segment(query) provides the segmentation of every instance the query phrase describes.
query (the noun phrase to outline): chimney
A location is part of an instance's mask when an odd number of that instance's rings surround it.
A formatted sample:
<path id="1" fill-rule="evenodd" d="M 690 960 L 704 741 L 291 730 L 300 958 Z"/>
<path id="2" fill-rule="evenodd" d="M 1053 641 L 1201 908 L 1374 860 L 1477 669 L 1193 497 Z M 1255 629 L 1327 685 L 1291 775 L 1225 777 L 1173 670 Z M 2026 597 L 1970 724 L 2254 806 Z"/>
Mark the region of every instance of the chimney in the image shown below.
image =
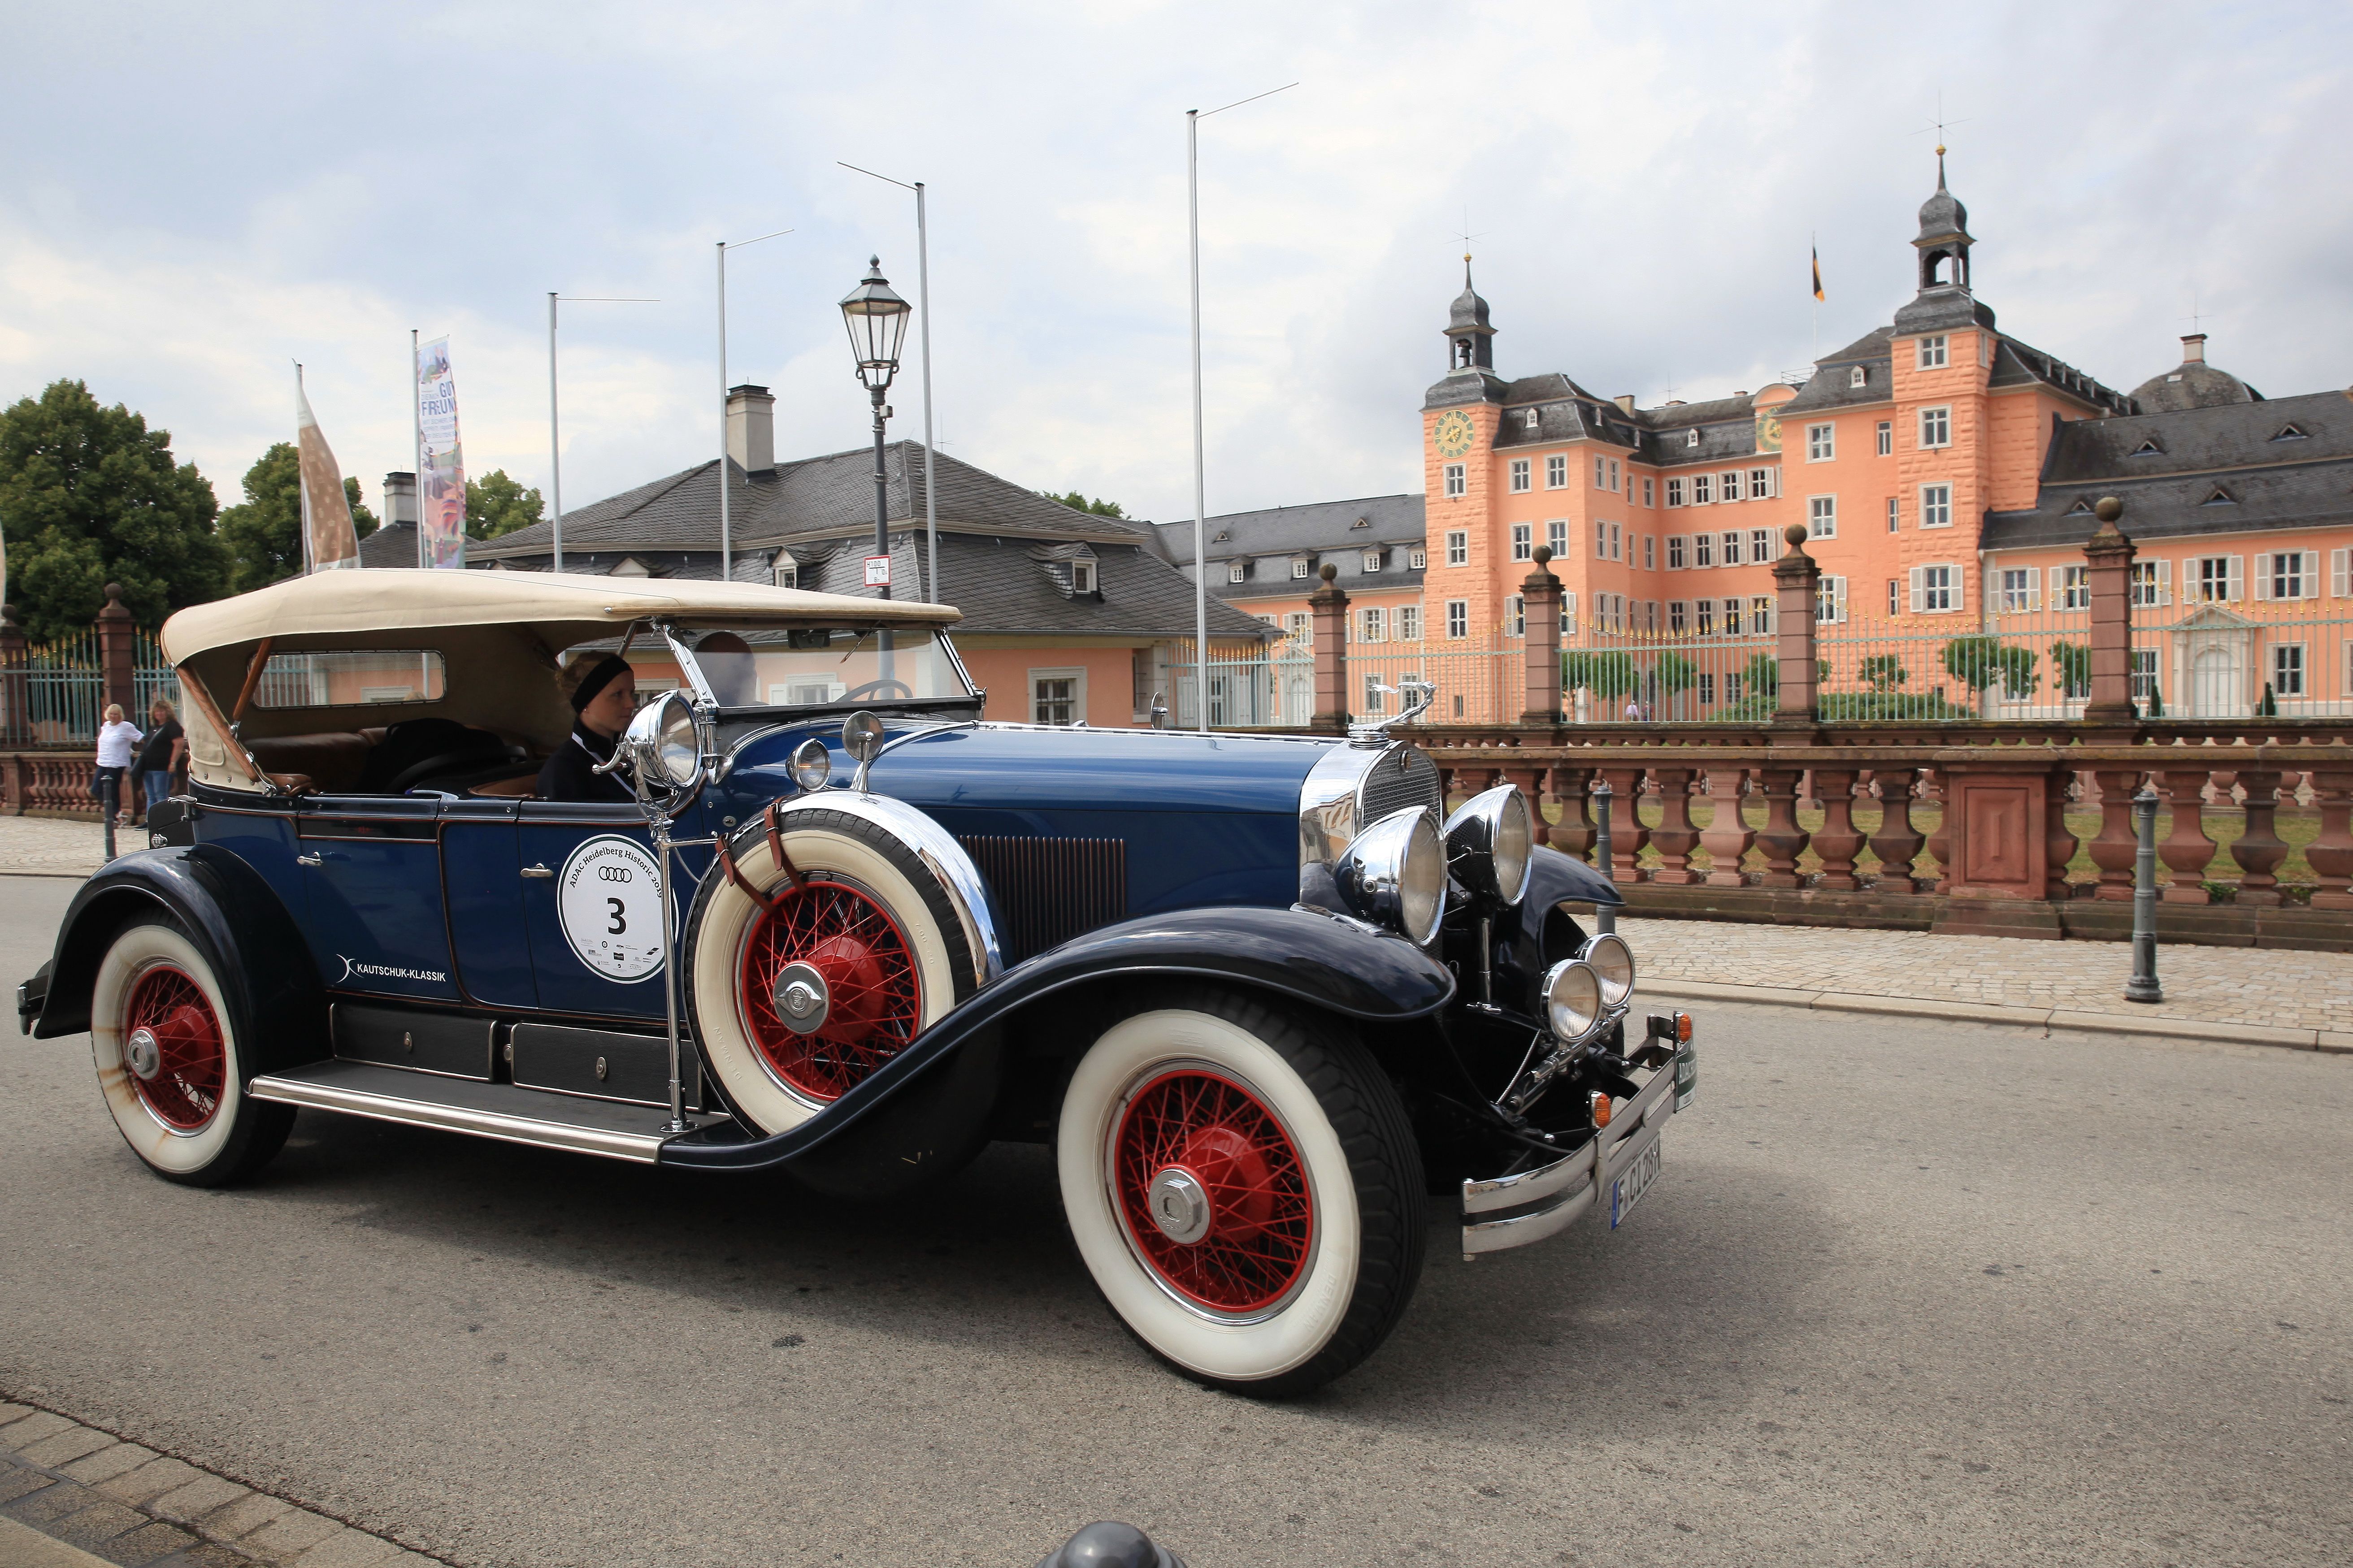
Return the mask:
<path id="1" fill-rule="evenodd" d="M 382 524 L 388 527 L 398 524 L 416 525 L 418 519 L 416 476 L 413 472 L 389 472 L 384 478 Z"/>
<path id="2" fill-rule="evenodd" d="M 2183 346 L 2183 363 L 2202 363 L 2205 360 L 2204 345 L 2208 335 L 2200 332 L 2182 336 L 2181 340 Z"/>
<path id="3" fill-rule="evenodd" d="M 1618 395 L 1612 400 L 1622 412 L 1630 416 L 1635 412 L 1635 395 Z"/>
<path id="4" fill-rule="evenodd" d="M 726 405 L 727 448 L 729 457 L 748 473 L 766 473 L 776 468 L 773 414 L 774 399 L 765 386 L 744 384 L 729 389 Z"/>

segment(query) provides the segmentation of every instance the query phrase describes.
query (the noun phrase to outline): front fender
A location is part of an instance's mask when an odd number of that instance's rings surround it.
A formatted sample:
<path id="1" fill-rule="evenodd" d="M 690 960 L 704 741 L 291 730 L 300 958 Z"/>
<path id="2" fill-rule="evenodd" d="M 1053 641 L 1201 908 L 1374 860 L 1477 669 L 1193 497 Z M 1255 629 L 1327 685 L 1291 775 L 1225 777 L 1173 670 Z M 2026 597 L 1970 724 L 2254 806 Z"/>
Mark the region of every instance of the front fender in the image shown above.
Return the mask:
<path id="1" fill-rule="evenodd" d="M 60 924 L 33 1035 L 43 1039 L 87 1030 L 96 973 L 112 936 L 128 921 L 151 913 L 168 913 L 185 927 L 209 960 L 238 1025 L 246 1075 L 315 1059 L 325 1037 L 325 1004 L 303 935 L 268 883 L 240 858 L 215 847 L 195 846 L 138 851 L 111 861 L 79 888 Z"/>
<path id="2" fill-rule="evenodd" d="M 711 1129 L 663 1143 L 659 1163 L 699 1169 L 747 1170 L 780 1165 L 814 1150 L 870 1114 L 1009 1015 L 1069 986 L 1122 975 L 1190 975 L 1231 981 L 1366 1022 L 1400 1022 L 1432 1015 L 1452 999 L 1455 978 L 1440 962 L 1402 939 L 1301 909 L 1198 909 L 1150 916 L 1101 928 L 1017 966 L 941 1019 L 903 1051 L 818 1115 L 785 1132 L 749 1140 L 737 1129 Z"/>

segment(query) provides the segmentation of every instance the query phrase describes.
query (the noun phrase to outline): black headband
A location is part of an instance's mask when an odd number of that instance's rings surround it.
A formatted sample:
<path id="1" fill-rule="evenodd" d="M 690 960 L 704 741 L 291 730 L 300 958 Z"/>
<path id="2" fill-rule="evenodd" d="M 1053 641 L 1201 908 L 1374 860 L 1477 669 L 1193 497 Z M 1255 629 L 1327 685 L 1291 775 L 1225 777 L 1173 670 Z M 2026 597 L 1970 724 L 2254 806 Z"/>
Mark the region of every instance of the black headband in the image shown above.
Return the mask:
<path id="1" fill-rule="evenodd" d="M 570 699 L 570 706 L 575 713 L 582 711 L 587 704 L 593 700 L 617 677 L 629 671 L 630 667 L 627 660 L 617 655 L 607 655 L 584 678 Z"/>

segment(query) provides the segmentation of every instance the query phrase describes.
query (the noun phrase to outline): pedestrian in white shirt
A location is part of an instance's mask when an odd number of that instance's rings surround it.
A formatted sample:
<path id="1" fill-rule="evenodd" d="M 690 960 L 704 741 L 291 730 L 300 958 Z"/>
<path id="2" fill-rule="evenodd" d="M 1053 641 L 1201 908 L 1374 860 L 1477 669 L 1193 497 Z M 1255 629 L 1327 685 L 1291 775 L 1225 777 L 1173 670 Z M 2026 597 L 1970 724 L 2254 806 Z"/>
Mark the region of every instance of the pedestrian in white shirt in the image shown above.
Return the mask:
<path id="1" fill-rule="evenodd" d="M 121 785 L 132 760 L 132 748 L 143 739 L 142 731 L 126 721 L 123 709 L 118 704 L 109 704 L 97 739 L 95 794 L 111 807 L 124 803 Z M 121 809 L 117 826 L 128 823 L 129 810 Z"/>

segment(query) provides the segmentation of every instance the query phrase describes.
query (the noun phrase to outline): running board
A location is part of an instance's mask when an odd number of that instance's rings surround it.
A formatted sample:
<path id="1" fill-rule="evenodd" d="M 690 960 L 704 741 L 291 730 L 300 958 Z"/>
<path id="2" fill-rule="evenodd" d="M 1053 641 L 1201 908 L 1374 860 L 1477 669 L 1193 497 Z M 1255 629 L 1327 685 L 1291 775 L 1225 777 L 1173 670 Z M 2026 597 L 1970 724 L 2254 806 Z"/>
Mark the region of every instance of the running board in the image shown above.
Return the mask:
<path id="1" fill-rule="evenodd" d="M 246 1089 L 255 1099 L 525 1144 L 647 1163 L 656 1163 L 666 1134 L 667 1109 L 616 1102 L 337 1059 L 255 1077 Z M 687 1120 L 693 1129 L 727 1120 L 689 1112 Z"/>

